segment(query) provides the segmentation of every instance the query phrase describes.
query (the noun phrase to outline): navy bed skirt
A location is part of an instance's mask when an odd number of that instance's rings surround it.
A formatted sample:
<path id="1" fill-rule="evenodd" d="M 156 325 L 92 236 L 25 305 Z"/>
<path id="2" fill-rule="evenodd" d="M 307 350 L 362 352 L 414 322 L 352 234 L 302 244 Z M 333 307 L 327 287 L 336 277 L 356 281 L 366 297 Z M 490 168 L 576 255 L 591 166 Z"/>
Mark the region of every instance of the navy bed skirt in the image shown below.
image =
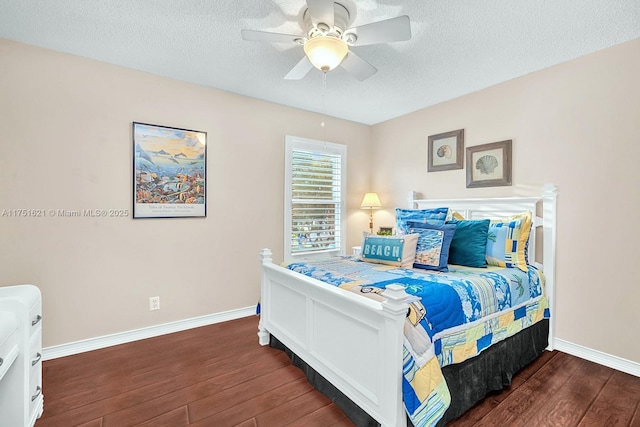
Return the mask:
<path id="1" fill-rule="evenodd" d="M 513 375 L 529 364 L 543 352 L 548 344 L 549 320 L 545 319 L 486 349 L 479 355 L 462 363 L 446 366 L 442 370 L 452 397 L 451 405 L 437 425 L 442 426 L 461 415 L 485 397 L 489 392 L 498 391 L 511 384 Z M 270 346 L 285 351 L 292 361 L 293 365 L 299 367 L 305 374 L 309 382 L 319 391 L 325 395 L 344 411 L 357 427 L 380 426 L 377 422 L 320 375 L 303 360 L 285 346 L 271 334 Z M 407 420 L 408 427 L 413 425 Z"/>

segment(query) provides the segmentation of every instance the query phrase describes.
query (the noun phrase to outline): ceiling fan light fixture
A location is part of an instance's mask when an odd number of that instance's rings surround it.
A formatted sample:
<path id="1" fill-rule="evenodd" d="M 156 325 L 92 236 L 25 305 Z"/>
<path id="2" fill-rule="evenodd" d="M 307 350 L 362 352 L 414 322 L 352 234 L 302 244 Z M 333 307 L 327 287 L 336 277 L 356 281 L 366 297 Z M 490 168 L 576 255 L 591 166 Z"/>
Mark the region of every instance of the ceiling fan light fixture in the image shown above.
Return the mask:
<path id="1" fill-rule="evenodd" d="M 338 38 L 330 36 L 316 36 L 306 41 L 304 48 L 305 53 L 314 67 L 324 72 L 330 71 L 337 67 L 343 60 L 347 54 L 349 49 L 347 44 L 342 40 Z"/>

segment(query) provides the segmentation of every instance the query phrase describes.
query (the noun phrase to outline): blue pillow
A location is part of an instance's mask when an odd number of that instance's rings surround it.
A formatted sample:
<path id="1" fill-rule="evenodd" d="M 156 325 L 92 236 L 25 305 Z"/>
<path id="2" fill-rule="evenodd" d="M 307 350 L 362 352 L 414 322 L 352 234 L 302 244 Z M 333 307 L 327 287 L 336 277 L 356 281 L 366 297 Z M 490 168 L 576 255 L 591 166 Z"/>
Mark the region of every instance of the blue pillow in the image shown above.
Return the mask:
<path id="1" fill-rule="evenodd" d="M 456 228 L 456 224 L 433 225 L 426 223 L 408 222 L 410 233 L 418 233 L 418 239 L 413 267 L 423 269 L 447 272 L 450 247 Z"/>
<path id="2" fill-rule="evenodd" d="M 487 267 L 486 257 L 488 232 L 490 223 L 489 219 L 481 220 L 453 220 L 446 222 L 449 224 L 456 224 L 457 228 L 451 244 L 449 255 L 449 263 L 459 265 L 474 267 Z"/>
<path id="3" fill-rule="evenodd" d="M 444 207 L 443 208 L 425 209 L 404 209 L 396 208 L 396 222 L 397 234 L 409 234 L 409 229 L 408 222 L 437 225 L 443 225 L 445 224 L 448 212 L 448 208 Z"/>

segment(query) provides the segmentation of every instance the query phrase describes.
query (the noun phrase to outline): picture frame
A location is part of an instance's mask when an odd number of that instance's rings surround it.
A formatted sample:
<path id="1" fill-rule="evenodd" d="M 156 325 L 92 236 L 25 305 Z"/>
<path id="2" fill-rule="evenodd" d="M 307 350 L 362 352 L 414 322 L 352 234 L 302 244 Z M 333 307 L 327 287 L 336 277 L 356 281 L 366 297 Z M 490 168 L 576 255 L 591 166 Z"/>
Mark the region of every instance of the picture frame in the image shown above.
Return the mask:
<path id="1" fill-rule="evenodd" d="M 431 172 L 460 169 L 463 169 L 464 153 L 464 128 L 435 135 L 428 136 L 427 149 L 427 172 Z"/>
<path id="2" fill-rule="evenodd" d="M 502 186 L 512 186 L 512 140 L 505 140 L 466 148 L 466 162 L 467 166 L 466 175 L 466 188 Z"/>
<path id="3" fill-rule="evenodd" d="M 393 227 L 391 226 L 380 226 L 377 235 L 387 236 L 391 236 L 393 233 Z"/>
<path id="4" fill-rule="evenodd" d="M 136 122 L 132 122 L 133 157 L 133 218 L 169 218 L 206 217 L 206 188 L 207 132 Z"/>

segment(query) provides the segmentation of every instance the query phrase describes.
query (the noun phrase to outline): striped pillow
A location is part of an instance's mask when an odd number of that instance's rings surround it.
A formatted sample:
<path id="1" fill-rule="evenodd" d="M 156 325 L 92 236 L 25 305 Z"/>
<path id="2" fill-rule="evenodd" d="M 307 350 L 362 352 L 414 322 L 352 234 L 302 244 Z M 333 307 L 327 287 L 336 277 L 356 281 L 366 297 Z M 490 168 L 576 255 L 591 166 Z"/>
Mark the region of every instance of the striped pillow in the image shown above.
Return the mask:
<path id="1" fill-rule="evenodd" d="M 503 219 L 497 220 L 491 220 L 489 227 L 486 249 L 486 254 L 487 264 L 502 267 L 515 267 L 527 273 L 527 260 L 526 251 L 532 223 L 532 216 L 530 212 L 526 212 Z"/>

